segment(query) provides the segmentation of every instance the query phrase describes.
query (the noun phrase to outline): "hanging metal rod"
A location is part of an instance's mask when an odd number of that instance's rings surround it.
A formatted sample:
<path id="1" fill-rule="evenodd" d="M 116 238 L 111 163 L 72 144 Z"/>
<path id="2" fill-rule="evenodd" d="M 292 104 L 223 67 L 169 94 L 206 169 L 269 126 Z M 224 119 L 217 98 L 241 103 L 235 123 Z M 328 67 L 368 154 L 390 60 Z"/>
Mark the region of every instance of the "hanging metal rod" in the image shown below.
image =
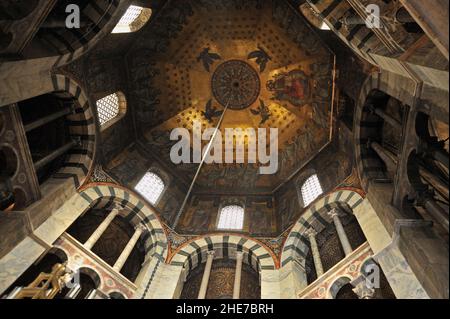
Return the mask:
<path id="1" fill-rule="evenodd" d="M 231 97 L 230 97 L 215 129 L 214 133 L 207 146 L 204 156 L 202 156 L 202 159 L 198 167 L 195 175 L 192 181 L 187 193 L 181 206 L 177 214 L 174 222 L 172 227 L 175 229 L 178 223 L 182 213 L 183 212 L 192 191 L 196 181 L 200 173 L 202 167 L 205 161 L 207 156 L 209 156 L 209 153 L 213 143 L 222 123 L 230 102 L 231 101 Z"/>

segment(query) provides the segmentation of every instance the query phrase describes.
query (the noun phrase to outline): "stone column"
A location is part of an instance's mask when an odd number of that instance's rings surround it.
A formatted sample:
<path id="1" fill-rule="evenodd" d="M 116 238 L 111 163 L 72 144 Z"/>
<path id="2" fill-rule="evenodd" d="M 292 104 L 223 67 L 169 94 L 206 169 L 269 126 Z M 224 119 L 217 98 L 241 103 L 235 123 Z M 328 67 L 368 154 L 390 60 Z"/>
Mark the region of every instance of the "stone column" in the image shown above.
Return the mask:
<path id="1" fill-rule="evenodd" d="M 59 118 L 67 115 L 71 113 L 72 113 L 72 109 L 68 106 L 67 108 L 46 116 L 26 125 L 25 126 L 24 128 L 26 132 L 28 132 L 32 130 L 42 126 L 55 120 Z"/>
<path id="2" fill-rule="evenodd" d="M 316 231 L 311 228 L 307 230 L 306 234 L 308 237 L 310 243 L 310 247 L 312 254 L 315 267 L 317 276 L 318 279 L 324 273 L 323 266 L 321 260 L 320 253 L 318 247 L 318 245 L 316 239 Z"/>
<path id="3" fill-rule="evenodd" d="M 97 292 L 97 291 L 98 290 L 94 289 L 90 291 L 85 298 L 86 299 L 98 299 L 96 298 Z"/>
<path id="4" fill-rule="evenodd" d="M 38 161 L 34 163 L 35 170 L 37 171 L 41 169 L 54 160 L 60 156 L 64 154 L 72 148 L 77 144 L 75 141 L 72 141 L 68 143 L 55 150 L 51 153 Z"/>
<path id="5" fill-rule="evenodd" d="M 233 299 L 239 299 L 240 295 L 241 275 L 242 271 L 243 253 L 243 252 L 238 251 L 236 254 L 236 266 L 234 282 L 233 295 Z"/>
<path id="6" fill-rule="evenodd" d="M 201 284 L 198 296 L 198 299 L 205 299 L 207 291 L 208 284 L 211 270 L 214 257 L 215 251 L 208 251 L 207 254 L 207 259 L 204 272 L 203 275 Z"/>
<path id="7" fill-rule="evenodd" d="M 136 228 L 134 233 L 124 249 L 115 263 L 113 267 L 113 269 L 119 272 L 122 268 L 132 251 L 139 239 L 144 230 L 145 229 L 143 225 L 138 225 Z"/>
<path id="8" fill-rule="evenodd" d="M 448 211 L 445 210 L 437 203 L 432 195 L 426 192 L 420 193 L 416 201 L 416 205 L 424 207 L 429 214 L 440 224 L 442 225 L 447 232 L 449 232 L 449 216 Z"/>
<path id="9" fill-rule="evenodd" d="M 345 254 L 347 256 L 351 254 L 353 250 L 349 242 L 348 238 L 346 234 L 343 226 L 340 220 L 338 215 L 338 211 L 336 209 L 332 209 L 329 213 L 330 217 L 332 218 L 341 244 Z"/>
<path id="10" fill-rule="evenodd" d="M 119 213 L 119 209 L 115 208 L 111 210 L 111 211 L 105 219 L 94 232 L 89 238 L 84 245 L 86 249 L 92 249 L 92 248 L 113 220 Z"/>
<path id="11" fill-rule="evenodd" d="M 377 142 L 370 142 L 370 147 L 375 151 L 385 164 L 388 171 L 394 174 L 395 174 L 397 167 L 397 160 L 396 156 L 387 150 Z"/>
<path id="12" fill-rule="evenodd" d="M 387 123 L 393 127 L 401 131 L 402 129 L 402 123 L 388 114 L 384 111 L 382 109 L 372 106 L 370 107 L 372 112 L 380 117 Z"/>
<path id="13" fill-rule="evenodd" d="M 65 299 L 75 299 L 78 294 L 81 290 L 81 286 L 80 284 L 76 284 L 75 286 L 71 288 L 67 294 L 65 295 Z"/>

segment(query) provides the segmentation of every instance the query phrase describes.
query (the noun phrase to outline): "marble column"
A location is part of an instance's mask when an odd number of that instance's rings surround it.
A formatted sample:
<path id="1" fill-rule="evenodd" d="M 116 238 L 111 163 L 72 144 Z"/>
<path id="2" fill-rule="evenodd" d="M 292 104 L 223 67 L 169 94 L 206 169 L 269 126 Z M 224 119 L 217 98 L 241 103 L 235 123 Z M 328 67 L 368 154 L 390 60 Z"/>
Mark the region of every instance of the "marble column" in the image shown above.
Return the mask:
<path id="1" fill-rule="evenodd" d="M 371 141 L 370 146 L 378 155 L 385 164 L 388 171 L 391 172 L 395 173 L 397 168 L 397 164 L 398 160 L 397 160 L 396 156 L 387 150 L 377 142 L 372 142 Z"/>
<path id="2" fill-rule="evenodd" d="M 75 286 L 71 288 L 67 294 L 65 295 L 65 299 L 75 299 L 77 295 L 78 295 L 81 290 L 81 286 L 80 284 L 76 284 Z"/>
<path id="3" fill-rule="evenodd" d="M 35 121 L 24 126 L 25 131 L 28 132 L 32 130 L 40 127 L 55 120 L 72 113 L 72 109 L 68 106 L 67 108 L 46 116 Z"/>
<path id="4" fill-rule="evenodd" d="M 448 233 L 449 231 L 449 216 L 448 211 L 444 210 L 435 200 L 433 196 L 427 193 L 422 193 L 416 200 L 417 204 L 425 208 L 428 213 L 434 218 L 437 223 L 441 224 Z"/>
<path id="5" fill-rule="evenodd" d="M 97 292 L 97 291 L 98 290 L 94 289 L 92 290 L 86 295 L 85 299 L 98 299 L 96 298 Z"/>
<path id="6" fill-rule="evenodd" d="M 241 275 L 242 271 L 243 253 L 243 252 L 238 251 L 236 254 L 236 265 L 234 282 L 233 293 L 233 299 L 239 299 L 240 295 Z"/>
<path id="7" fill-rule="evenodd" d="M 119 273 L 138 241 L 145 228 L 144 227 L 143 225 L 138 225 L 135 230 L 135 231 L 133 235 L 122 252 L 119 257 L 116 261 L 113 267 L 113 269 Z"/>
<path id="8" fill-rule="evenodd" d="M 308 237 L 310 243 L 310 247 L 312 254 L 315 267 L 317 276 L 317 278 L 324 274 L 323 266 L 321 260 L 320 254 L 318 246 L 316 239 L 316 231 L 311 228 L 307 230 L 306 234 Z"/>
<path id="9" fill-rule="evenodd" d="M 374 108 L 376 107 L 372 106 L 371 109 L 372 112 L 380 117 L 387 123 L 396 129 L 401 131 L 402 129 L 402 123 L 388 114 L 386 112 L 379 108 Z"/>
<path id="10" fill-rule="evenodd" d="M 105 219 L 94 232 L 89 238 L 84 245 L 86 249 L 91 249 L 102 235 L 107 228 L 111 223 L 115 217 L 119 214 L 119 209 L 115 208 L 111 210 L 111 211 Z"/>
<path id="11" fill-rule="evenodd" d="M 212 265 L 214 257 L 215 251 L 208 251 L 207 254 L 207 259 L 204 272 L 203 275 L 201 284 L 198 296 L 198 299 L 205 299 L 207 291 Z"/>
<path id="12" fill-rule="evenodd" d="M 76 145 L 76 141 L 72 141 L 68 143 L 55 150 L 51 153 L 43 158 L 34 163 L 35 170 L 38 171 L 47 165 L 60 156 L 66 153 L 67 152 Z"/>
<path id="13" fill-rule="evenodd" d="M 351 254 L 353 250 L 346 234 L 343 226 L 338 215 L 338 210 L 336 209 L 332 209 L 329 213 L 330 217 L 332 218 L 341 244 L 345 254 L 345 256 L 347 256 Z"/>

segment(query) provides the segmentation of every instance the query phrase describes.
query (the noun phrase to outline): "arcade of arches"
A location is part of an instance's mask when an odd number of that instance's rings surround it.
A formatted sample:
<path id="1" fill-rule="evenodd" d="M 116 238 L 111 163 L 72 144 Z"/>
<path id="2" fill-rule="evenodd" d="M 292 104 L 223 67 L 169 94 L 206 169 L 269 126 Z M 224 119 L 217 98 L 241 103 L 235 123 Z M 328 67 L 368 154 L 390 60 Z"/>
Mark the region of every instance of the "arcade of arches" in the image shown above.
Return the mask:
<path id="1" fill-rule="evenodd" d="M 205 299 L 278 299 L 359 299 L 448 298 L 449 260 L 448 252 L 449 208 L 448 0 L 372 0 L 380 9 L 380 28 L 368 28 L 366 6 L 370 1 L 292 0 L 151 0 L 50 0 L 20 1 L 0 0 L 0 298 L 69 299 Z M 213 140 L 214 159 L 230 150 L 237 153 L 235 163 L 209 163 L 205 160 L 176 163 L 171 160 L 171 149 L 177 142 L 170 133 L 177 127 L 194 136 L 199 128 Z M 276 152 L 276 173 L 260 174 L 263 162 L 249 160 L 264 149 Z M 257 152 L 252 146 L 258 138 L 251 131 L 278 129 L 278 142 L 273 150 L 272 132 Z M 66 27 L 66 7 L 75 4 L 80 11 L 80 28 Z M 208 146 L 209 139 L 183 145 L 188 150 Z M 227 128 L 236 129 L 232 140 L 221 139 Z M 242 149 L 244 161 L 238 161 L 238 149 Z"/>

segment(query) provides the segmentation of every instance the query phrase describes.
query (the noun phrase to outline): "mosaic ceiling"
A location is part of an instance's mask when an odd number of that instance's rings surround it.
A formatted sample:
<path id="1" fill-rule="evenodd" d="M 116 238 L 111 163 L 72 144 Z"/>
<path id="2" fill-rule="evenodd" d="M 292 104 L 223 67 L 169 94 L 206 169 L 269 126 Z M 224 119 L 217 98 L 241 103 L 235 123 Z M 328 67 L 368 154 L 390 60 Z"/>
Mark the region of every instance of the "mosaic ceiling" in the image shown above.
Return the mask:
<path id="1" fill-rule="evenodd" d="M 129 100 L 133 103 L 138 127 L 145 139 L 146 144 L 156 158 L 171 166 L 174 174 L 181 175 L 191 181 L 199 164 L 171 164 L 169 156 L 171 147 L 176 142 L 169 139 L 173 128 L 182 127 L 192 131 L 194 121 L 200 121 L 203 129 L 216 127 L 225 107 L 229 106 L 223 117 L 221 129 L 224 136 L 224 128 L 279 128 L 279 169 L 275 175 L 258 175 L 258 164 L 209 164 L 204 166 L 196 184 L 196 191 L 223 192 L 271 192 L 304 165 L 328 143 L 331 137 L 331 116 L 333 92 L 334 56 L 321 41 L 296 8 L 283 1 L 246 1 L 244 5 L 237 1 L 223 1 L 201 0 L 197 1 L 171 1 L 142 31 L 127 55 L 131 88 Z M 246 145 L 252 137 L 243 134 L 236 138 L 235 144 L 240 141 Z"/>
<path id="2" fill-rule="evenodd" d="M 239 60 L 230 60 L 219 65 L 212 76 L 211 83 L 211 89 L 214 97 L 218 103 L 225 107 L 235 110 L 242 110 L 252 105 L 258 97 L 260 93 L 260 82 L 258 73 L 246 62 Z"/>

